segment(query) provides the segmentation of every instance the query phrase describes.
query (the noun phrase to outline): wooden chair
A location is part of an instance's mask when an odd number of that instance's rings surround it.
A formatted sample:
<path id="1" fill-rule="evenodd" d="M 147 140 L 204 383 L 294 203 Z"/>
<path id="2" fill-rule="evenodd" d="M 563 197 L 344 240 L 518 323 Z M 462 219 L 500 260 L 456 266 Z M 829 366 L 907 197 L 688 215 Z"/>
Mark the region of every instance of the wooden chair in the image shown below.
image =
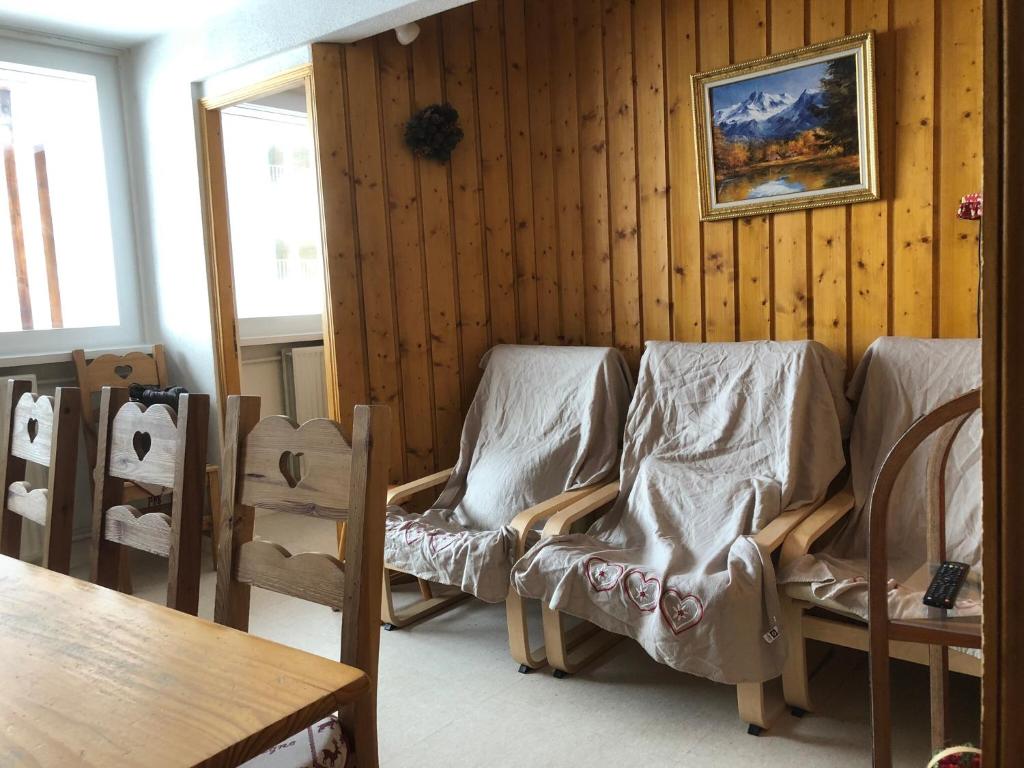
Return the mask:
<path id="1" fill-rule="evenodd" d="M 313 739 L 336 760 L 350 737 L 360 768 L 377 768 L 376 691 L 379 644 L 385 505 L 387 488 L 390 414 L 386 406 L 356 406 L 351 447 L 344 438 L 339 424 L 327 419 L 314 419 L 299 426 L 283 415 L 260 419 L 260 398 L 230 395 L 227 402 L 225 438 L 222 465 L 224 469 L 223 508 L 228 511 L 222 520 L 215 612 L 215 621 L 247 632 L 252 585 L 342 610 L 341 661 L 365 671 L 372 681 L 370 692 L 348 712 L 310 728 L 308 736 L 275 748 L 275 756 L 265 754 L 246 765 L 277 766 L 281 751 L 306 748 Z M 277 544 L 253 539 L 254 508 L 347 521 L 345 560 L 332 555 L 311 553 L 293 555 Z M 299 477 L 297 457 L 304 457 Z M 291 735 L 287 730 L 277 735 L 282 739 Z"/>
<path id="2" fill-rule="evenodd" d="M 385 629 L 400 628 L 447 609 L 472 596 L 453 587 L 436 594 L 432 583 L 387 567 L 384 576 L 381 614 Z M 520 673 L 526 673 L 544 666 L 548 662 L 542 648 L 532 648 L 529 639 L 527 612 L 525 602 L 515 590 L 510 588 L 505 602 L 510 653 L 518 664 Z M 565 492 L 518 514 L 510 521 L 510 526 L 516 533 L 515 559 L 524 556 L 529 538 L 538 524 L 568 506 L 594 492 L 595 485 Z M 454 469 L 450 468 L 421 479 L 388 489 L 387 505 L 401 505 L 419 493 L 446 484 Z M 392 584 L 401 582 L 401 577 L 417 580 L 421 599 L 403 610 L 396 610 L 393 599 Z"/>
<path id="3" fill-rule="evenodd" d="M 57 388 L 53 398 L 32 393 L 30 381 L 9 379 L 7 385 L 8 407 L 3 414 L 0 450 L 0 554 L 20 558 L 22 518 L 44 526 L 43 567 L 67 574 L 70 567 L 78 442 L 79 394 L 76 388 Z M 49 469 L 47 487 L 34 489 L 25 480 L 27 461 Z"/>
<path id="4" fill-rule="evenodd" d="M 576 673 L 588 666 L 626 636 L 605 631 L 587 622 L 581 622 L 571 629 L 566 628 L 562 613 L 542 604 L 542 622 L 548 662 L 554 669 L 554 676 L 560 678 Z M 752 538 L 765 554 L 775 555 L 796 526 L 814 514 L 831 515 L 838 508 L 842 508 L 846 500 L 842 492 L 823 501 L 784 511 Z M 543 537 L 566 535 L 571 532 L 576 524 L 585 519 L 591 522 L 610 508 L 619 495 L 619 484 L 615 482 L 606 485 L 574 503 L 564 507 L 548 519 L 543 530 Z M 738 712 L 742 721 L 748 724 L 748 733 L 759 736 L 770 724 L 764 683 L 741 683 L 736 686 Z"/>
<path id="5" fill-rule="evenodd" d="M 981 649 L 982 630 L 979 616 L 949 618 L 945 609 L 929 608 L 927 618 L 893 618 L 888 615 L 887 523 L 892 492 L 901 471 L 917 447 L 930 435 L 937 432 L 938 437 L 930 455 L 927 474 L 928 490 L 927 552 L 929 562 L 936 566 L 946 560 L 946 508 L 945 477 L 952 445 L 968 417 L 980 407 L 980 390 L 973 390 L 938 407 L 915 422 L 893 446 L 878 473 L 871 494 L 869 514 L 869 639 L 872 729 L 872 755 L 874 768 L 892 768 L 890 678 L 890 642 L 900 642 L 925 651 L 930 672 L 931 744 L 933 753 L 947 747 L 950 718 L 948 696 L 951 648 Z"/>
<path id="6" fill-rule="evenodd" d="M 151 354 L 133 352 L 122 355 L 101 355 L 87 362 L 84 350 L 78 349 L 72 352 L 78 386 L 81 394 L 81 411 L 85 443 L 90 470 L 96 467 L 98 422 L 94 399 L 104 387 L 128 387 L 131 383 L 163 387 L 169 385 L 163 345 L 153 345 Z M 218 465 L 207 465 L 205 489 L 210 514 L 203 517 L 203 528 L 210 533 L 212 553 L 216 564 L 217 538 L 219 533 L 220 501 L 220 475 Z M 125 501 L 148 501 L 161 495 L 163 489 L 130 483 L 125 488 Z"/>
<path id="7" fill-rule="evenodd" d="M 168 559 L 167 606 L 192 614 L 197 614 L 201 565 L 201 532 L 209 414 L 209 396 L 200 394 L 181 395 L 176 412 L 167 405 L 144 406 L 128 400 L 128 389 L 103 387 L 99 412 L 98 459 L 95 471 L 91 560 L 92 581 L 115 590 L 121 583 L 122 547 L 146 551 Z M 125 481 L 172 491 L 170 512 L 142 512 L 125 501 Z"/>
<path id="8" fill-rule="evenodd" d="M 783 675 L 784 700 L 797 717 L 814 710 L 810 691 L 807 654 L 807 640 L 864 651 L 870 650 L 869 628 L 863 619 L 840 606 L 811 600 L 809 592 L 803 585 L 787 584 L 780 587 L 780 600 L 787 647 L 787 660 Z M 816 543 L 830 532 L 837 530 L 855 506 L 854 494 L 848 485 L 836 498 L 836 503 L 813 513 L 791 533 L 784 543 L 780 560 L 780 569 L 810 553 Z M 929 518 L 934 514 L 944 487 L 937 472 L 944 472 L 953 435 L 947 441 L 940 439 L 929 455 L 928 466 Z M 888 657 L 925 665 L 930 663 L 931 655 L 927 647 L 900 639 L 894 635 L 888 642 Z M 977 677 L 982 676 L 982 663 L 977 656 L 954 649 L 947 654 L 949 670 Z M 935 423 L 945 405 L 922 418 L 929 426 Z M 954 403 L 973 397 L 977 400 L 977 393 L 973 392 L 956 399 Z M 957 643 L 961 647 L 970 647 L 969 643 Z M 890 452 L 886 465 L 895 454 Z M 936 542 L 929 540 L 930 550 Z M 899 464 L 901 469 L 908 455 Z"/>

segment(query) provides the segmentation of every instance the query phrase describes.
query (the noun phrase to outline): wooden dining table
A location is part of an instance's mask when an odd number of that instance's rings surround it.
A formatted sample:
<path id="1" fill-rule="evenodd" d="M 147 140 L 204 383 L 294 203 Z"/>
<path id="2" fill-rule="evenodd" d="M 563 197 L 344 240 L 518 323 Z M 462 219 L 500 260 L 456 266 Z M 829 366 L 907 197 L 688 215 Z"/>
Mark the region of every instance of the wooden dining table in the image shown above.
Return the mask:
<path id="1" fill-rule="evenodd" d="M 358 669 L 0 555 L 0 765 L 5 768 L 44 767 L 147 768 L 238 765 L 357 699 L 369 689 L 369 678 Z"/>

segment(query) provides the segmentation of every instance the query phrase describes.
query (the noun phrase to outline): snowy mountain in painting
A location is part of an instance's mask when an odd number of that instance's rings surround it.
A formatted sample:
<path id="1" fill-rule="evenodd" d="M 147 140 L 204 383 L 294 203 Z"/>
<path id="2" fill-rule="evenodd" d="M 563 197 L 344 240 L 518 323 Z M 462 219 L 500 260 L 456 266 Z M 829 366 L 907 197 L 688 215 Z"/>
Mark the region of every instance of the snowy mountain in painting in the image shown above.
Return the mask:
<path id="1" fill-rule="evenodd" d="M 788 93 L 772 94 L 755 91 L 741 102 L 714 112 L 714 121 L 726 138 L 732 141 L 785 140 L 793 138 L 802 132 L 819 126 L 821 122 L 820 109 L 825 106 L 826 98 L 822 91 L 815 89 L 806 89 L 797 96 Z"/>
<path id="2" fill-rule="evenodd" d="M 721 127 L 736 125 L 751 121 L 763 121 L 783 110 L 797 100 L 795 96 L 787 94 L 770 94 L 758 91 L 754 91 L 744 100 L 729 107 L 717 110 L 714 115 L 714 122 Z"/>

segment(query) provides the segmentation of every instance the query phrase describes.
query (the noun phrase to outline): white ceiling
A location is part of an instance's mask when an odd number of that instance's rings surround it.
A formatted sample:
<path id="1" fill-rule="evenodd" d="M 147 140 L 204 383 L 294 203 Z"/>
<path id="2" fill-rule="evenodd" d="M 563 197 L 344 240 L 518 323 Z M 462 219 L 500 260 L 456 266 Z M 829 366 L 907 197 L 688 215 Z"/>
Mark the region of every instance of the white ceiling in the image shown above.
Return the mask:
<path id="1" fill-rule="evenodd" d="M 246 0 L 0 0 L 0 26 L 36 32 L 66 36 L 93 43 L 122 48 L 134 45 L 154 36 L 183 27 L 195 25 L 215 16 L 232 11 L 246 4 Z"/>

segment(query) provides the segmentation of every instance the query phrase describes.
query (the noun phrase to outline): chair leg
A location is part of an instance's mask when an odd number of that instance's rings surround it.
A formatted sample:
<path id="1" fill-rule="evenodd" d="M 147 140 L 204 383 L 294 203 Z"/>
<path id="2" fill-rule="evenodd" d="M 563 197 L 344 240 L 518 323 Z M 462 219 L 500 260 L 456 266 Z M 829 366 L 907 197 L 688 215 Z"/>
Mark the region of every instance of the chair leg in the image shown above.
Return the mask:
<path id="1" fill-rule="evenodd" d="M 216 572 L 219 547 L 219 541 L 221 518 L 221 505 L 220 492 L 221 488 L 219 467 L 208 467 L 207 472 L 207 492 L 211 517 L 211 544 L 213 556 L 213 567 Z"/>
<path id="2" fill-rule="evenodd" d="M 338 558 L 343 561 L 345 557 L 346 522 L 340 520 L 336 525 L 337 548 L 338 552 Z"/>
<path id="3" fill-rule="evenodd" d="M 588 622 L 582 622 L 570 631 L 565 630 L 562 612 L 542 606 L 542 617 L 545 647 L 547 652 L 548 662 L 554 669 L 555 677 L 562 678 L 569 674 L 575 674 L 622 640 L 623 636 L 608 632 Z M 572 659 L 569 652 L 574 652 Z"/>
<path id="4" fill-rule="evenodd" d="M 781 593 L 780 598 L 782 617 L 783 634 L 787 643 L 787 656 L 782 676 L 784 697 L 786 703 L 796 715 L 801 716 L 812 709 L 809 685 L 806 644 L 806 640 L 803 633 L 803 608 L 798 602 Z"/>
<path id="5" fill-rule="evenodd" d="M 520 664 L 519 671 L 525 673 L 543 667 L 546 663 L 543 646 L 537 650 L 531 649 L 529 635 L 525 601 L 515 590 L 510 588 L 506 603 L 506 612 L 510 652 L 514 660 Z"/>
<path id="6" fill-rule="evenodd" d="M 449 609 L 457 603 L 470 597 L 470 594 L 459 591 L 422 599 L 401 611 L 395 610 L 389 569 L 385 567 L 383 577 L 381 620 L 386 630 L 404 627 L 429 616 Z"/>
<path id="7" fill-rule="evenodd" d="M 931 744 L 933 753 L 943 750 L 947 747 L 947 735 L 950 729 L 949 686 L 949 659 L 947 647 L 933 645 L 928 647 L 930 688 L 931 726 Z"/>
<path id="8" fill-rule="evenodd" d="M 763 683 L 741 683 L 736 686 L 737 690 L 737 701 L 739 716 L 742 721 L 748 724 L 748 732 L 752 735 L 760 735 L 769 725 L 765 694 L 765 687 Z"/>

